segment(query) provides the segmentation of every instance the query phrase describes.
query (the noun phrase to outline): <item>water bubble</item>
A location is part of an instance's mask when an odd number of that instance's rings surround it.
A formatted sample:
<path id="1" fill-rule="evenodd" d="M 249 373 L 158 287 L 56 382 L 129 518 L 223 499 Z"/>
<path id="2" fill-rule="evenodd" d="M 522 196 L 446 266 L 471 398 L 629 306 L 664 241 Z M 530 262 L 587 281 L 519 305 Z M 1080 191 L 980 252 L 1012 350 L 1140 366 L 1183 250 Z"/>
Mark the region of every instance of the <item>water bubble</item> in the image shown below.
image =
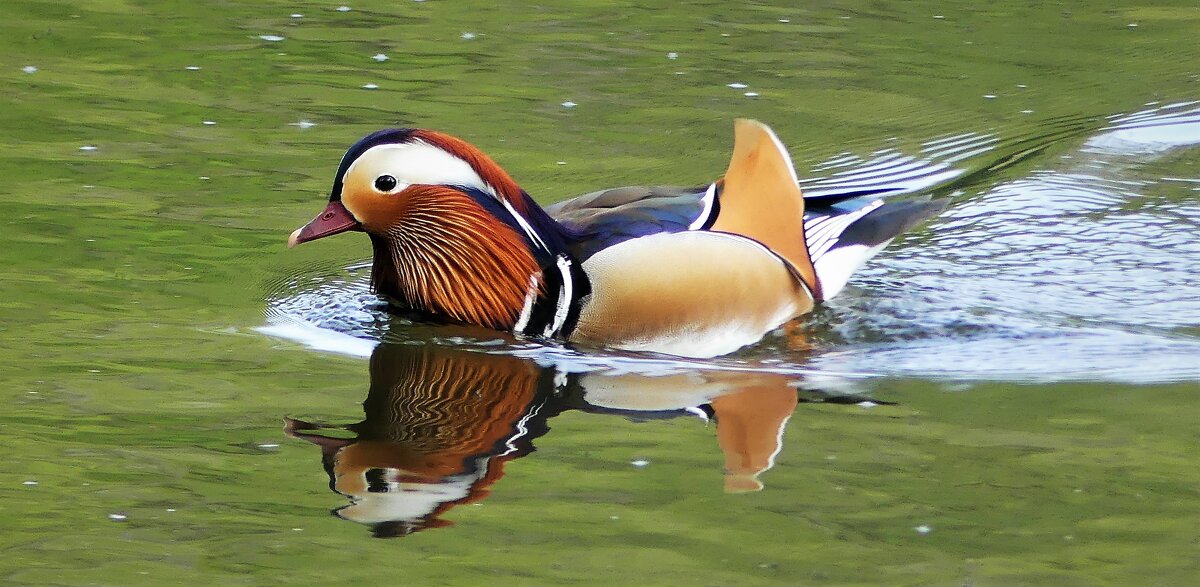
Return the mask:
<path id="1" fill-rule="evenodd" d="M 387 55 L 385 54 L 380 53 L 373 56 L 371 58 L 377 62 L 384 62 L 388 60 L 389 59 Z"/>
<path id="2" fill-rule="evenodd" d="M 285 38 L 281 36 L 275 35 L 260 35 L 259 38 L 265 41 L 272 42 L 277 42 L 285 40 Z"/>
<path id="3" fill-rule="evenodd" d="M 39 71 L 37 67 L 35 66 L 30 65 L 22 68 L 23 73 L 31 74 L 35 73 Z"/>

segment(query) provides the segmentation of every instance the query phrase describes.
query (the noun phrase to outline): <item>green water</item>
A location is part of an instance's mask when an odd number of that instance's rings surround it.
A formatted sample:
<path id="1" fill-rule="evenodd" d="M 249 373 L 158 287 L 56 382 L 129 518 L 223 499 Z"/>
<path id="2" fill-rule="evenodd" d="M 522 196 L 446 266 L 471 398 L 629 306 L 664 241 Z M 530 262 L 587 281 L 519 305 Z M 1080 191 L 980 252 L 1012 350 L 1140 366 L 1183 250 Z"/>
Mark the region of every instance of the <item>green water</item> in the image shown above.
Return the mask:
<path id="1" fill-rule="evenodd" d="M 1200 99 L 1200 9 L 1193 2 L 1024 4 L 932 3 L 698 3 L 562 2 L 539 5 L 414 2 L 287 2 L 5 1 L 0 8 L 0 207 L 0 372 L 5 463 L 0 470 L 0 581 L 11 584 L 470 584 L 625 583 L 680 584 L 1193 584 L 1200 573 L 1200 467 L 1196 466 L 1200 393 L 1200 132 L 1193 100 Z M 285 235 L 321 209 L 343 149 L 363 134 L 392 124 L 435 128 L 467 138 L 491 154 L 542 202 L 627 183 L 701 184 L 724 170 L 734 116 L 763 119 L 788 143 L 802 176 L 828 176 L 896 153 L 961 172 L 919 188 L 955 199 L 945 216 L 896 243 L 811 321 L 813 351 L 792 351 L 776 336 L 715 366 L 775 370 L 824 394 L 844 390 L 895 405 L 800 403 L 760 492 L 726 494 L 716 425 L 691 416 L 651 419 L 571 409 L 549 419 L 533 454 L 509 460 L 486 498 L 443 512 L 452 525 L 389 540 L 373 539 L 368 526 L 329 515 L 349 500 L 330 490 L 318 447 L 283 433 L 284 417 L 342 426 L 360 422 L 372 377 L 363 352 L 321 352 L 258 329 L 280 313 L 368 340 L 479 348 L 489 335 L 410 325 L 363 304 L 363 272 L 344 270 L 370 253 L 364 238 L 340 237 L 285 251 Z M 980 148 L 959 157 L 932 143 L 955 137 Z M 540 377 L 573 370 L 541 359 Z"/>

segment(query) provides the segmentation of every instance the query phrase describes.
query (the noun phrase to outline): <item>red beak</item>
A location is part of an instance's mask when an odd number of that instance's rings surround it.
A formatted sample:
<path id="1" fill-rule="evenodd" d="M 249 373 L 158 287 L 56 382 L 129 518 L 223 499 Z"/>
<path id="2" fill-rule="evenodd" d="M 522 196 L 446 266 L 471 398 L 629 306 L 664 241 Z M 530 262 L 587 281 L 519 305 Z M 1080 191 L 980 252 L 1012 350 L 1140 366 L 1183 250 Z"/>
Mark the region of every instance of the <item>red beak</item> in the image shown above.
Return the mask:
<path id="1" fill-rule="evenodd" d="M 287 244 L 288 248 L 292 248 L 298 244 L 331 235 L 351 230 L 361 230 L 361 225 L 343 205 L 340 201 L 331 201 L 324 211 L 307 224 L 290 234 Z"/>

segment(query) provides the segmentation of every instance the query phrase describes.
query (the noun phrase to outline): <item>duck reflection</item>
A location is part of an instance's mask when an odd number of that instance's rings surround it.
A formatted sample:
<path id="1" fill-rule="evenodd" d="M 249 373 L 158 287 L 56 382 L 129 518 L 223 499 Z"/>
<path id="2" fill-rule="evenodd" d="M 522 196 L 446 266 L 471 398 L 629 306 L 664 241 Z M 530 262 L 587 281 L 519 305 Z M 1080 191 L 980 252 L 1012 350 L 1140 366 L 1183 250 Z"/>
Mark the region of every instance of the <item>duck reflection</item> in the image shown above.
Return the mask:
<path id="1" fill-rule="evenodd" d="M 350 503 L 333 511 L 338 517 L 369 525 L 376 537 L 392 537 L 453 524 L 443 517 L 452 507 L 482 501 L 503 474 L 507 462 L 533 452 L 533 441 L 548 431 L 547 420 L 567 410 L 648 418 L 692 416 L 715 420 L 719 446 L 725 455 L 725 491 L 734 492 L 762 490 L 759 475 L 771 467 L 781 448 L 783 429 L 799 400 L 792 378 L 777 374 L 721 371 L 685 373 L 661 376 L 593 373 L 573 374 L 539 366 L 530 359 L 425 344 L 421 345 L 385 344 L 376 347 L 370 362 L 370 390 L 363 404 L 365 420 L 342 428 L 354 435 L 348 438 L 322 433 L 326 426 L 288 418 L 285 432 L 319 446 L 332 490 L 349 498 Z"/>

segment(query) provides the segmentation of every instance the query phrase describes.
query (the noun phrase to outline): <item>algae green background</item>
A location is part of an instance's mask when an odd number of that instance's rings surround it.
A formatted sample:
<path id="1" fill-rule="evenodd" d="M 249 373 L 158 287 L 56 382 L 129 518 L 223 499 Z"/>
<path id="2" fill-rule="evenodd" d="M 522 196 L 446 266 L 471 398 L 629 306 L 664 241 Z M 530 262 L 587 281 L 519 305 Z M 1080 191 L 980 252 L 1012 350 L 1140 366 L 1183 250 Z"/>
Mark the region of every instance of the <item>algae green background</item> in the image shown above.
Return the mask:
<path id="1" fill-rule="evenodd" d="M 714 432 L 696 420 L 643 423 L 573 412 L 554 419 L 536 454 L 512 464 L 488 501 L 449 514 L 458 525 L 397 540 L 371 540 L 364 528 L 328 515 L 342 500 L 328 491 L 317 452 L 280 432 L 283 415 L 339 422 L 358 421 L 367 382 L 365 361 L 311 351 L 259 335 L 265 297 L 296 274 L 366 254 L 356 238 L 285 253 L 282 239 L 319 208 L 343 148 L 363 133 L 391 124 L 429 126 L 464 136 L 495 156 L 539 200 L 550 201 L 608 185 L 706 182 L 725 165 L 730 118 L 746 115 L 772 123 L 803 167 L 843 151 L 868 151 L 889 138 L 902 147 L 947 133 L 985 131 L 1040 137 L 1060 117 L 1105 117 L 1154 101 L 1200 97 L 1200 9 L 1193 3 L 900 3 L 556 2 L 552 3 L 354 2 L 342 13 L 335 2 L 6 1 L 0 8 L 0 207 L 0 395 L 4 464 L 0 469 L 0 578 L 13 584 L 465 584 L 628 583 L 679 584 L 1190 584 L 1200 573 L 1200 468 L 1196 467 L 1197 384 L 1021 383 L 882 380 L 872 386 L 898 407 L 801 406 L 787 430 L 787 447 L 757 495 L 724 496 Z M 1039 162 L 1078 146 L 1069 139 L 1042 145 Z M 1017 176 L 1033 162 L 1003 170 Z"/>

